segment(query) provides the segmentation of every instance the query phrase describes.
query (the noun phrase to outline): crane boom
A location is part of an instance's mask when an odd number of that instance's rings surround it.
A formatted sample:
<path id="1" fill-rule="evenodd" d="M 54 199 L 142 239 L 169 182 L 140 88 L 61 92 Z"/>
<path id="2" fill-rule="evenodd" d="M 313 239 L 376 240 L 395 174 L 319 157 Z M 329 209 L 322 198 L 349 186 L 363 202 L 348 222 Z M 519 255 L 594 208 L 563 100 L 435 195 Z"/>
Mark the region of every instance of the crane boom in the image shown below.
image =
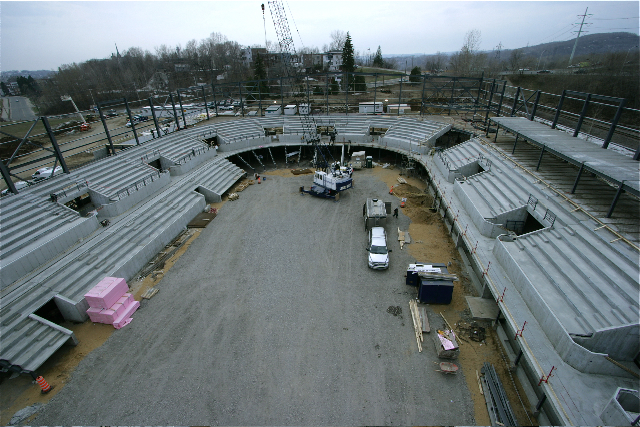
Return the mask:
<path id="1" fill-rule="evenodd" d="M 295 47 L 286 15 L 282 2 L 279 0 L 273 0 L 268 2 L 275 28 L 282 59 L 283 68 L 283 72 L 291 83 L 291 88 L 299 110 L 299 106 L 304 100 L 304 92 L 296 89 L 296 84 L 302 84 L 303 78 L 303 74 L 298 66 L 294 65 L 294 60 L 297 56 Z M 307 114 L 300 114 L 302 129 L 303 127 L 303 139 L 309 144 L 313 144 L 316 163 L 316 167 L 323 169 L 329 168 L 329 158 L 333 159 L 330 152 L 326 146 L 322 143 L 317 131 L 317 125 L 308 105 L 308 109 Z"/>

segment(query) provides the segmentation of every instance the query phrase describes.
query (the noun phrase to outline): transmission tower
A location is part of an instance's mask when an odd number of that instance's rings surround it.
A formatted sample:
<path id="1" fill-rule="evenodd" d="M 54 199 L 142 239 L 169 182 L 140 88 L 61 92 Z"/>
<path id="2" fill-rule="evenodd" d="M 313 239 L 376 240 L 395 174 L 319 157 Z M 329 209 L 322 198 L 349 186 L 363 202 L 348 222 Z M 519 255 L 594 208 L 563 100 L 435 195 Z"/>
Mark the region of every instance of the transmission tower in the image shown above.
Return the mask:
<path id="1" fill-rule="evenodd" d="M 569 61 L 569 66 L 572 65 L 573 58 L 574 56 L 580 35 L 582 33 L 582 29 L 585 23 L 586 16 L 592 16 L 592 14 L 587 15 L 588 8 L 589 7 L 587 7 L 584 15 L 578 15 L 579 17 L 581 16 L 582 18 L 579 29 L 577 32 L 577 35 L 573 48 Z M 590 23 L 585 24 L 587 25 L 590 25 Z"/>

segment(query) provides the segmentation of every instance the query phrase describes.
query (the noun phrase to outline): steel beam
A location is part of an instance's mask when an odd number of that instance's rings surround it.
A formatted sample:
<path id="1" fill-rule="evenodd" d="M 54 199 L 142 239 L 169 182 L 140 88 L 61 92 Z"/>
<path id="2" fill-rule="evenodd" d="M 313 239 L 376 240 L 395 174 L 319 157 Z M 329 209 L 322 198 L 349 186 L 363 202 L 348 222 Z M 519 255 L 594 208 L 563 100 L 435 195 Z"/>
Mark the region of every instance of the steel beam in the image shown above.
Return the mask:
<path id="1" fill-rule="evenodd" d="M 542 147 L 539 159 L 536 168 L 536 172 L 539 169 L 542 159 L 546 147 L 543 144 Z"/>
<path id="2" fill-rule="evenodd" d="M 154 107 L 152 98 L 150 97 L 148 100 L 150 106 L 153 119 L 156 130 L 157 137 L 159 138 L 161 135 L 161 131 L 158 122 Z"/>
<path id="3" fill-rule="evenodd" d="M 579 133 L 581 127 L 590 101 L 592 95 L 591 94 L 587 94 L 583 106 L 576 128 L 573 134 L 573 137 L 577 137 Z"/>
<path id="4" fill-rule="evenodd" d="M 610 218 L 616 205 L 619 198 L 623 190 L 623 186 L 625 181 L 624 179 L 620 184 L 617 191 L 609 210 L 606 216 L 606 218 Z"/>
<path id="5" fill-rule="evenodd" d="M 14 194 L 18 194 L 18 191 L 15 186 L 11 178 L 9 169 L 5 166 L 4 162 L 0 160 L 0 173 L 2 176 L 9 190 L 10 191 Z"/>
<path id="6" fill-rule="evenodd" d="M 563 90 L 562 94 L 557 107 L 555 116 L 554 117 L 551 127 L 553 129 L 555 129 L 561 112 L 563 103 L 566 95 L 567 90 Z"/>
<path id="7" fill-rule="evenodd" d="M 580 178 L 584 168 L 584 162 L 583 162 L 580 167 L 574 183 L 574 184 L 570 193 L 573 194 L 574 194 L 578 184 Z"/>
<path id="8" fill-rule="evenodd" d="M 178 100 L 180 107 L 181 115 L 183 119 L 183 124 L 186 129 L 187 126 L 185 114 L 185 110 L 183 106 L 180 91 L 180 89 L 176 89 Z"/>
<path id="9" fill-rule="evenodd" d="M 124 102 L 125 106 L 129 119 L 135 140 L 136 140 L 136 145 L 140 145 L 139 139 L 135 128 L 135 124 L 127 101 L 124 97 Z"/>
<path id="10" fill-rule="evenodd" d="M 63 169 L 63 172 L 68 173 L 70 172 L 67 166 L 62 153 L 46 116 L 41 117 L 46 131 L 48 135 L 50 140 L 56 157 Z M 55 172 L 55 166 L 53 171 L 51 176 L 53 176 Z"/>
<path id="11" fill-rule="evenodd" d="M 170 100 L 171 102 L 174 115 L 174 118 L 176 126 L 176 130 L 180 130 L 180 127 L 176 110 L 175 104 L 172 93 L 169 93 Z"/>
<path id="12" fill-rule="evenodd" d="M 105 132 L 106 136 L 109 143 L 109 147 L 112 155 L 115 155 L 115 150 L 110 134 L 106 121 L 106 119 L 102 111 L 101 107 L 101 103 L 98 103 L 97 106 L 98 112 L 100 116 Z"/>
<path id="13" fill-rule="evenodd" d="M 536 92 L 536 97 L 533 105 L 531 114 L 529 120 L 532 121 L 534 120 L 538 105 L 541 94 L 541 91 L 539 90 L 537 91 Z"/>
<path id="14" fill-rule="evenodd" d="M 602 148 L 606 149 L 610 142 L 614 133 L 616 127 L 626 103 L 626 99 L 622 99 L 620 102 L 617 110 L 607 135 L 603 144 Z M 634 157 L 634 160 L 638 160 L 638 156 L 639 150 Z"/>
<path id="15" fill-rule="evenodd" d="M 514 116 L 514 115 L 516 111 L 517 104 L 521 89 L 521 87 L 517 87 L 516 93 L 514 98 L 514 102 L 512 108 L 512 110 L 510 116 Z"/>

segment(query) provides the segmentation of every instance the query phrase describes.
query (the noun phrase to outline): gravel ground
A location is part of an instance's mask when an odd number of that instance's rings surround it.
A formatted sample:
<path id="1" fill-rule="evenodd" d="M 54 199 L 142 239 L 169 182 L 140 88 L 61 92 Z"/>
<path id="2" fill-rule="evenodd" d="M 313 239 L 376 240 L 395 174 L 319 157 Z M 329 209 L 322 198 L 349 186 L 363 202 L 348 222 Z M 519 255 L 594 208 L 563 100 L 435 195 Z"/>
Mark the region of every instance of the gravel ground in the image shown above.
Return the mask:
<path id="1" fill-rule="evenodd" d="M 402 214 L 387 225 L 392 252 L 389 271 L 372 271 L 366 266 L 366 236 L 361 215 L 365 197 L 385 197 L 387 186 L 361 170 L 355 176 L 355 186 L 337 202 L 300 195 L 296 189 L 311 184 L 311 176 L 284 177 L 269 176 L 265 183 L 248 187 L 236 201 L 226 203 L 216 218 L 159 283 L 160 292 L 136 312 L 130 325 L 114 333 L 104 345 L 85 357 L 62 390 L 39 412 L 34 425 L 390 425 L 474 425 L 473 405 L 463 374 L 447 375 L 435 372 L 437 359 L 429 336 L 425 336 L 424 351 L 418 354 L 408 302 L 414 290 L 404 285 L 404 271 L 412 259 L 396 240 L 396 226 L 406 230 L 410 220 Z M 402 314 L 394 315 L 390 307 L 402 307 Z"/>

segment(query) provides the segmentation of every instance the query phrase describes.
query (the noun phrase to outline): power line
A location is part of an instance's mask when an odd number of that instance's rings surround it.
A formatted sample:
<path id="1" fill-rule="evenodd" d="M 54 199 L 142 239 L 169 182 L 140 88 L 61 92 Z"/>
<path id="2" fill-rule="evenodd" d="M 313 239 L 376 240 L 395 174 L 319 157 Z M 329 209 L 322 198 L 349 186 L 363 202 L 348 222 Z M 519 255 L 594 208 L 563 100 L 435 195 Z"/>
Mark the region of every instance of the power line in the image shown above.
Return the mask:
<path id="1" fill-rule="evenodd" d="M 633 19 L 640 19 L 640 17 L 625 17 L 623 18 L 593 18 L 593 20 L 616 20 Z"/>

